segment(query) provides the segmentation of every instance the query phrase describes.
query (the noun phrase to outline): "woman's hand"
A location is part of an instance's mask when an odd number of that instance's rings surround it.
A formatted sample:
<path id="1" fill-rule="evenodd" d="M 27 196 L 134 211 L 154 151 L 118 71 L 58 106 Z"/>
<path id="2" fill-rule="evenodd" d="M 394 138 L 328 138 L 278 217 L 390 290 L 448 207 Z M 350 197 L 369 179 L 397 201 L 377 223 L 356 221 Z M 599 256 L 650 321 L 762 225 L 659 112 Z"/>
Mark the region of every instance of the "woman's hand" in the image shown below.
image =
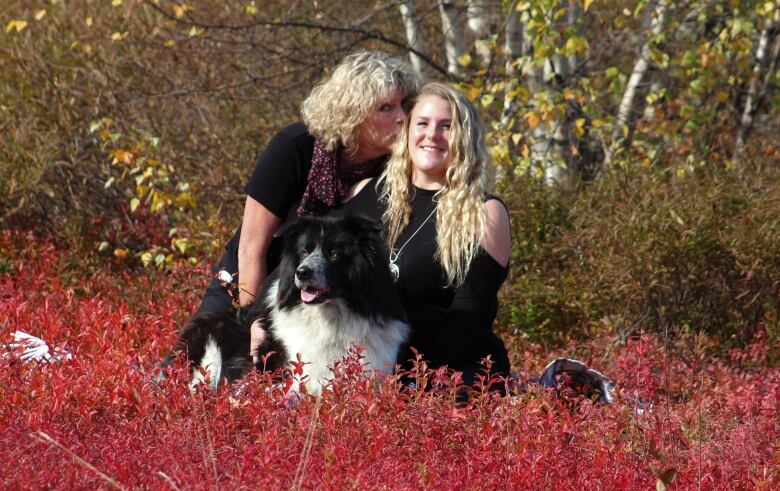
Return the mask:
<path id="1" fill-rule="evenodd" d="M 260 362 L 259 353 L 259 349 L 266 339 L 267 335 L 267 331 L 264 328 L 260 319 L 258 319 L 251 324 L 250 331 L 250 355 L 252 359 L 252 363 L 256 366 Z"/>

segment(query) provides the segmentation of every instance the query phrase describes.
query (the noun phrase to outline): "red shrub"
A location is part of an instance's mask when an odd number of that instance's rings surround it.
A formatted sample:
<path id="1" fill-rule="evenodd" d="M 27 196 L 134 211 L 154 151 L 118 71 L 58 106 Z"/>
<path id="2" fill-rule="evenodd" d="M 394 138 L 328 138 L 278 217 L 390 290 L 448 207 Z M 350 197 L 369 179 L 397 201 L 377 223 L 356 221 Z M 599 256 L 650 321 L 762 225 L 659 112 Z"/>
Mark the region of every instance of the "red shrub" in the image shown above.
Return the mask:
<path id="1" fill-rule="evenodd" d="M 477 393 L 469 406 L 456 405 L 453 378 L 443 371 L 418 371 L 440 389 L 431 392 L 401 387 L 395 376 L 378 383 L 361 378 L 358 354 L 337 366 L 334 384 L 321 400 L 288 398 L 265 377 L 254 373 L 238 386 L 190 394 L 183 362 L 170 369 L 170 378 L 158 385 L 151 382 L 156 363 L 174 343 L 176 327 L 187 315 L 204 281 L 197 274 L 147 277 L 97 275 L 74 284 L 61 281 L 69 256 L 34 237 L 0 233 L 0 302 L 0 341 L 8 343 L 14 330 L 26 331 L 74 353 L 74 359 L 50 364 L 24 363 L 0 345 L 0 451 L 5 465 L 0 466 L 0 488 L 110 488 L 113 483 L 126 488 L 286 488 L 299 484 L 307 488 L 427 488 L 650 489 L 660 478 L 675 487 L 775 489 L 780 482 L 777 453 L 780 370 L 767 367 L 767 341 L 760 331 L 749 348 L 733 352 L 730 360 L 707 360 L 702 349 L 667 347 L 656 337 L 643 336 L 618 347 L 601 369 L 618 383 L 620 393 L 614 406 L 595 406 L 587 399 L 559 396 L 538 388 L 507 398 Z M 528 366 L 543 366 L 546 356 L 533 347 L 526 354 Z"/>

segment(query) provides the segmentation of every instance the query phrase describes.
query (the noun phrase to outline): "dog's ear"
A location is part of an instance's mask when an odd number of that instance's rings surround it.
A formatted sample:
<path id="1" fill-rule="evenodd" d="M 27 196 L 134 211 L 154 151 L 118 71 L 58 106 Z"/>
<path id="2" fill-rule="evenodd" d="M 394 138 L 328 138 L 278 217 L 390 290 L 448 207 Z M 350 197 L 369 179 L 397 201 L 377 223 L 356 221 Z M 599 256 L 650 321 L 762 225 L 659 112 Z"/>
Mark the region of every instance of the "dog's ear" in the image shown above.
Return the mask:
<path id="1" fill-rule="evenodd" d="M 290 220 L 283 223 L 272 236 L 276 237 L 281 237 L 283 238 L 292 236 L 297 235 L 310 219 L 303 217 L 305 218 L 294 218 Z"/>
<path id="2" fill-rule="evenodd" d="M 279 280 L 277 294 L 277 299 L 279 306 L 283 307 L 289 305 L 298 294 L 298 291 L 295 285 L 295 273 L 297 266 L 297 257 L 289 254 L 285 254 L 276 271 Z"/>
<path id="3" fill-rule="evenodd" d="M 360 215 L 349 215 L 344 218 L 345 225 L 359 238 L 359 246 L 361 254 L 373 265 L 375 264 L 374 259 L 378 257 L 383 257 L 387 255 L 384 254 L 383 229 L 382 224 Z"/>
<path id="4" fill-rule="evenodd" d="M 343 220 L 346 227 L 361 236 L 369 236 L 373 238 L 380 238 L 383 230 L 381 223 L 360 215 L 346 215 Z"/>

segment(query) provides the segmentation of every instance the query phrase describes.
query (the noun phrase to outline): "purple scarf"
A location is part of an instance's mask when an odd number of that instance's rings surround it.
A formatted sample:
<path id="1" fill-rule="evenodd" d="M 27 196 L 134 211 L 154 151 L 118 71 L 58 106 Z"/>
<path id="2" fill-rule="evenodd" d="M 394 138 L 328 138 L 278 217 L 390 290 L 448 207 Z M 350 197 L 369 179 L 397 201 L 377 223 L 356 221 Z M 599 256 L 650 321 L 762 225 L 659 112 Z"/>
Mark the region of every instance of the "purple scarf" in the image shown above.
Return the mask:
<path id="1" fill-rule="evenodd" d="M 328 151 L 321 142 L 315 140 L 311 168 L 308 176 L 307 185 L 297 212 L 297 216 L 323 215 L 340 203 L 343 197 L 354 184 L 368 177 L 373 177 L 377 175 L 383 170 L 387 157 L 383 156 L 370 161 L 341 168 L 340 161 L 340 150 Z"/>

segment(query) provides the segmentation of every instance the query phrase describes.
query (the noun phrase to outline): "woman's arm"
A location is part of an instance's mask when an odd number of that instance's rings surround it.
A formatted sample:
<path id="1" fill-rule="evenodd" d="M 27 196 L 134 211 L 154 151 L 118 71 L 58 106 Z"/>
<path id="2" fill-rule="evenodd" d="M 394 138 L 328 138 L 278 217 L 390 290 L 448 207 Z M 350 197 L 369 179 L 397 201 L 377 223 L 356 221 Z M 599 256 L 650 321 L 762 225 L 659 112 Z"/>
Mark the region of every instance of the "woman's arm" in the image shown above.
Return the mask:
<path id="1" fill-rule="evenodd" d="M 482 246 L 502 267 L 507 267 L 511 252 L 511 237 L 509 216 L 506 207 L 497 199 L 492 199 L 485 202 L 486 226 L 485 235 L 482 241 Z"/>
<path id="2" fill-rule="evenodd" d="M 254 301 L 262 283 L 268 273 L 266 263 L 266 255 L 274 234 L 281 224 L 281 219 L 257 201 L 251 197 L 247 196 L 243 217 L 238 253 L 239 285 L 239 302 L 242 307 L 246 307 Z"/>

